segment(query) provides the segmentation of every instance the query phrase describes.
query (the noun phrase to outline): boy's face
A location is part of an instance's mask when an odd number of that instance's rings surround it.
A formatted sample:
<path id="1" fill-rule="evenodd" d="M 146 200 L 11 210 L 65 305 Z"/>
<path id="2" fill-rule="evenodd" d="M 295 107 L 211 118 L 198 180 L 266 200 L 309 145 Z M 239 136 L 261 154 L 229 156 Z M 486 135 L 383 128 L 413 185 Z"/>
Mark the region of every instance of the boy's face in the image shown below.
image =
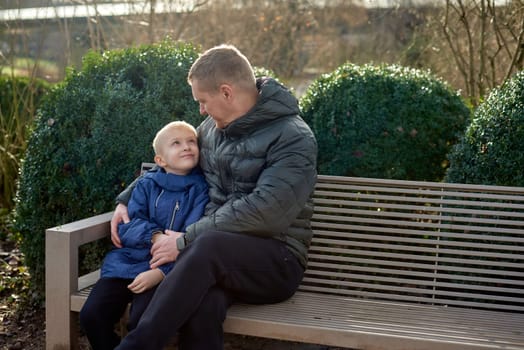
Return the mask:
<path id="1" fill-rule="evenodd" d="M 185 128 L 175 128 L 167 131 L 161 140 L 161 146 L 159 151 L 155 158 L 155 162 L 160 166 L 164 168 L 167 173 L 173 173 L 179 175 L 186 175 L 198 164 L 199 158 L 199 151 L 197 138 L 193 131 Z"/>

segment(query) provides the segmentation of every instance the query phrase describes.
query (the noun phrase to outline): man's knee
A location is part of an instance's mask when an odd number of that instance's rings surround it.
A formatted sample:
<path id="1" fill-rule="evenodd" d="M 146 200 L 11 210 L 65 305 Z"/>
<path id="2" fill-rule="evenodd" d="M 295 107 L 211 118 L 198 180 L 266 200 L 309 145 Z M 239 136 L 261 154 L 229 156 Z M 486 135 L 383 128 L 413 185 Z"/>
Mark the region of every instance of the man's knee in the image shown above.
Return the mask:
<path id="1" fill-rule="evenodd" d="M 190 317 L 180 330 L 180 349 L 184 350 L 187 349 L 220 349 L 223 345 L 223 330 L 222 325 L 226 315 L 227 309 L 231 303 L 231 299 L 229 295 L 221 289 L 215 287 L 210 289 L 199 305 L 196 311 Z"/>

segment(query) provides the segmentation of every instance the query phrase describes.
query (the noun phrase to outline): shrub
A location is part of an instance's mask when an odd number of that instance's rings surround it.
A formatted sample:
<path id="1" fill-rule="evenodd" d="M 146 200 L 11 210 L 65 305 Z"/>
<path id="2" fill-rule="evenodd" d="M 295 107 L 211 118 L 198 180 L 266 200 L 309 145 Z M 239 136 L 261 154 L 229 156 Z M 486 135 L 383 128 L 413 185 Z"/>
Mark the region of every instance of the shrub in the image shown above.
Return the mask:
<path id="1" fill-rule="evenodd" d="M 524 186 L 524 126 L 524 70 L 515 75 L 501 86 L 492 90 L 485 101 L 481 103 L 475 112 L 472 122 L 461 141 L 456 145 L 450 154 L 450 166 L 446 175 L 446 181 L 454 182 L 491 185 Z"/>
<path id="2" fill-rule="evenodd" d="M 323 174 L 384 178 L 438 181 L 444 177 L 447 153 L 463 132 L 469 119 L 470 112 L 457 93 L 452 91 L 445 83 L 426 72 L 394 65 L 373 66 L 369 65 L 359 66 L 348 63 L 338 68 L 333 72 L 320 77 L 310 85 L 300 101 L 304 118 L 316 135 L 319 146 L 318 171 Z"/>
<path id="3" fill-rule="evenodd" d="M 16 182 L 19 170 L 20 160 L 26 148 L 26 145 L 31 126 L 35 117 L 35 111 L 40 102 L 50 87 L 48 83 L 39 79 L 29 79 L 25 77 L 5 76 L 0 76 L 0 127 L 0 213 L 6 213 L 13 209 L 16 190 Z"/>
<path id="4" fill-rule="evenodd" d="M 54 89 L 39 111 L 36 126 L 29 143 L 22 169 L 15 213 L 15 226 L 23 237 L 22 247 L 35 289 L 42 292 L 44 284 L 44 232 L 47 228 L 115 209 L 114 197 L 136 177 L 142 161 L 150 161 L 154 158 L 151 143 L 155 133 L 161 126 L 174 119 L 183 119 L 196 126 L 201 120 L 197 103 L 193 99 L 190 87 L 187 83 L 187 73 L 198 52 L 192 45 L 166 41 L 161 44 L 106 52 L 102 54 L 92 52 L 86 55 L 81 71 L 70 71 L 65 80 Z M 102 249 L 92 249 L 86 252 L 87 260 L 97 261 L 106 251 Z"/>

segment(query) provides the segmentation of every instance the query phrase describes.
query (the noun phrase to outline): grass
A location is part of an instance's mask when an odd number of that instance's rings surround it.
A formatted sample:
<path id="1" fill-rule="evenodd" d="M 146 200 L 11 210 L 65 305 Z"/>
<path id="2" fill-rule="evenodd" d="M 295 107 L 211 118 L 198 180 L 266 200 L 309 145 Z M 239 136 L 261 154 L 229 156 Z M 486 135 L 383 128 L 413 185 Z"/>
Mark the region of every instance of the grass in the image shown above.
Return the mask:
<path id="1" fill-rule="evenodd" d="M 50 86 L 45 80 L 22 77 L 4 76 L 0 76 L 0 88 L 3 92 L 0 96 L 0 216 L 7 215 L 1 211 L 9 211 L 13 208 L 16 189 L 16 182 L 18 175 L 20 164 L 20 160 L 26 148 L 27 141 L 32 123 L 39 103 L 45 95 Z M 2 218 L 2 222 L 6 221 Z M 0 239 L 2 234 L 0 231 Z"/>
<path id="2" fill-rule="evenodd" d="M 16 58 L 11 61 L 0 65 L 0 75 L 32 77 L 34 71 L 36 72 L 35 76 L 43 78 L 52 81 L 56 81 L 60 79 L 60 68 L 56 63 L 48 60 L 37 60 L 30 58 Z"/>

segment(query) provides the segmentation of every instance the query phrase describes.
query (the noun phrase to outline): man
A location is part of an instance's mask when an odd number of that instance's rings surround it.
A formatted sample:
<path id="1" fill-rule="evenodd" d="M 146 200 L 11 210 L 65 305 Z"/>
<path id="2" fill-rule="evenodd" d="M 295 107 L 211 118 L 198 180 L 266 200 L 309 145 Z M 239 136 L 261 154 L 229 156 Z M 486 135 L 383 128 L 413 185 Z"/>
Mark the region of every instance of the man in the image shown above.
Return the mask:
<path id="1" fill-rule="evenodd" d="M 259 304 L 281 302 L 294 294 L 302 278 L 307 262 L 307 251 L 312 235 L 310 220 L 312 213 L 311 195 L 316 181 L 316 166 L 317 146 L 313 133 L 300 117 L 297 101 L 288 90 L 271 78 L 255 79 L 252 67 L 246 57 L 233 46 L 223 45 L 206 50 L 195 62 L 187 76 L 194 98 L 199 103 L 200 113 L 208 116 L 197 129 L 200 146 L 200 165 L 208 183 L 210 200 L 201 219 L 188 227 L 185 234 L 168 230 L 156 237 L 152 250 L 151 269 L 176 260 L 176 264 L 158 287 L 154 296 L 135 329 L 128 333 L 116 349 L 160 349 L 178 332 L 180 350 L 202 350 L 223 349 L 223 323 L 228 307 L 234 302 Z M 116 227 L 119 222 L 128 220 L 124 192 L 112 220 L 112 240 L 118 247 L 119 241 Z"/>

